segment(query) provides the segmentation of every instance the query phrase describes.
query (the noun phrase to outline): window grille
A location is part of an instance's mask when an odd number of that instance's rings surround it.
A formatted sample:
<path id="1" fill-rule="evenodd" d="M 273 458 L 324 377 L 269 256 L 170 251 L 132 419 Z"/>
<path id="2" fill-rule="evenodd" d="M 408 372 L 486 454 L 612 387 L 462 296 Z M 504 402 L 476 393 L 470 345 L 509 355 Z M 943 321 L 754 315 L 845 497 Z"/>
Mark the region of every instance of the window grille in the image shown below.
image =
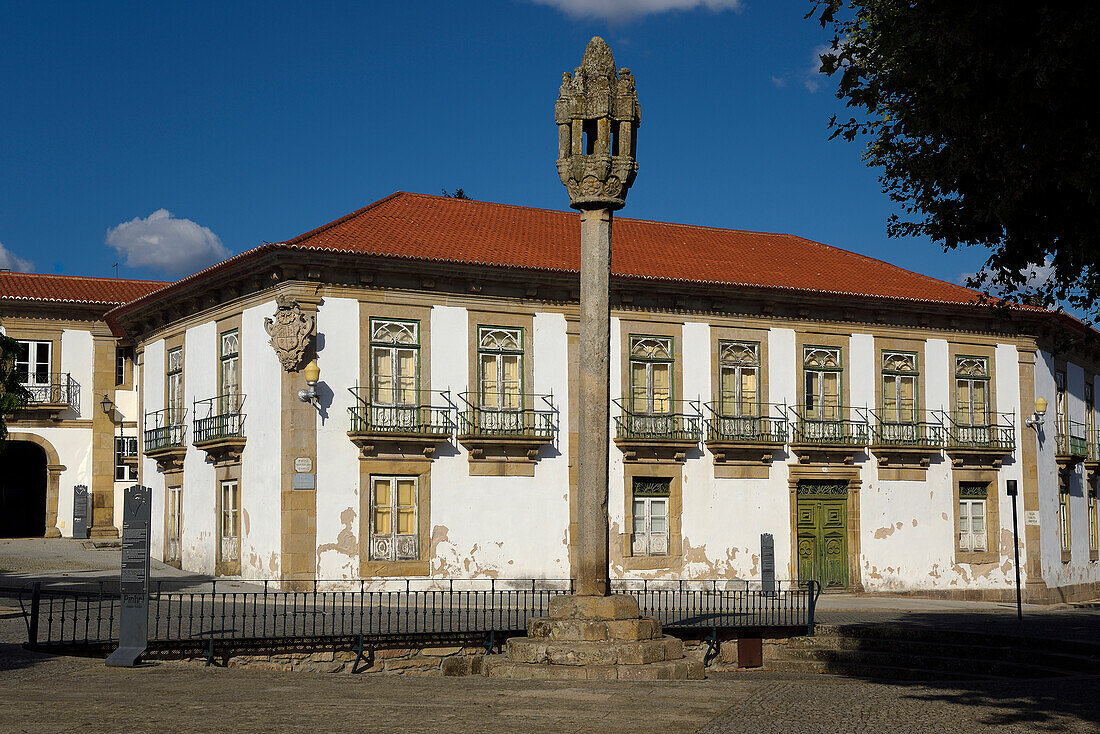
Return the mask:
<path id="1" fill-rule="evenodd" d="M 988 549 L 986 516 L 987 504 L 987 485 L 979 483 L 960 483 L 959 492 L 959 550 L 965 552 L 983 552 Z"/>
<path id="2" fill-rule="evenodd" d="M 636 556 L 660 556 L 667 555 L 669 551 L 669 520 L 668 513 L 669 503 L 670 479 L 648 478 L 634 478 L 633 489 L 633 523 L 632 554 Z"/>
<path id="3" fill-rule="evenodd" d="M 221 558 L 222 562 L 239 560 L 239 483 L 235 480 L 221 481 L 221 507 L 220 538 Z"/>
<path id="4" fill-rule="evenodd" d="M 756 417 L 759 413 L 759 403 L 760 397 L 758 389 L 760 372 L 759 345 L 755 343 L 743 342 L 719 342 L 720 402 L 720 412 L 723 417 Z"/>
<path id="5" fill-rule="evenodd" d="M 389 476 L 372 476 L 371 481 L 370 559 L 380 561 L 415 560 L 419 558 L 418 497 L 418 483 L 416 477 Z"/>
<path id="6" fill-rule="evenodd" d="M 668 337 L 654 337 L 630 336 L 630 345 L 631 412 L 644 415 L 665 414 L 672 412 L 672 378 L 673 356 L 672 339 Z"/>
<path id="7" fill-rule="evenodd" d="M 173 562 L 181 562 L 182 522 L 182 487 L 176 486 L 168 488 L 168 519 L 166 557 L 166 561 Z"/>

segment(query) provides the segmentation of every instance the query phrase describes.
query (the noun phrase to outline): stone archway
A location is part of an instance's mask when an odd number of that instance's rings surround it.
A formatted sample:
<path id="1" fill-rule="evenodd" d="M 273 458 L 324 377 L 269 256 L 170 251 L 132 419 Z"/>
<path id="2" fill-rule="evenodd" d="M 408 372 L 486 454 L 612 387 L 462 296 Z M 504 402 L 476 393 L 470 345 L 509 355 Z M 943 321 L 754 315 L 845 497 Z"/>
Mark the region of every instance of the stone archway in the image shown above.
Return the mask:
<path id="1" fill-rule="evenodd" d="M 16 432 L 9 432 L 7 442 L 26 442 L 37 445 L 44 451 L 46 459 L 46 476 L 45 529 L 44 538 L 56 538 L 61 537 L 61 532 L 57 526 L 60 480 L 61 473 L 67 468 L 60 463 L 57 451 L 50 442 L 41 436 L 32 433 Z"/>

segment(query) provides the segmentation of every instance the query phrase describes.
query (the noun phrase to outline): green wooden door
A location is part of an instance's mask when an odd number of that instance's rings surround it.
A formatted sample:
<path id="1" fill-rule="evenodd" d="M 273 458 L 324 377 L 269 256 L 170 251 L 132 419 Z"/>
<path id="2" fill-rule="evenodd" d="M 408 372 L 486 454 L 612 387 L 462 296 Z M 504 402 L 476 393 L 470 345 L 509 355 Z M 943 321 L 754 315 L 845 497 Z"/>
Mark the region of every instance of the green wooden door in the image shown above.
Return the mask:
<path id="1" fill-rule="evenodd" d="M 837 496 L 838 485 L 800 485 L 797 500 L 797 535 L 798 579 L 803 580 L 816 579 L 825 589 L 836 588 L 846 588 L 848 584 L 848 572 L 846 496 Z M 825 493 L 826 488 L 833 493 Z"/>

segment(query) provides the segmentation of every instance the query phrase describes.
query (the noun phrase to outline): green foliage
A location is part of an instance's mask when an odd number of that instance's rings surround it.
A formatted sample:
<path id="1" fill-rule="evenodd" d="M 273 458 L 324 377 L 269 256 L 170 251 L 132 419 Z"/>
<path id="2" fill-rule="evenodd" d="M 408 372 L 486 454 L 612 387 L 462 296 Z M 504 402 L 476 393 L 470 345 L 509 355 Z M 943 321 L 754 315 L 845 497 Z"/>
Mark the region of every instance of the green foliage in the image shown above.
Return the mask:
<path id="1" fill-rule="evenodd" d="M 451 198 L 469 200 L 470 198 L 465 192 L 463 188 L 456 188 L 453 192 L 449 192 L 444 188 L 442 191 L 442 195 Z"/>
<path id="2" fill-rule="evenodd" d="M 880 167 L 883 189 L 904 213 L 890 217 L 887 228 L 890 236 L 926 235 L 949 249 L 977 244 L 990 250 L 983 275 L 970 283 L 1002 296 L 1050 307 L 1061 301 L 1095 321 L 1100 314 L 1100 200 L 1100 117 L 1087 109 L 1096 104 L 1100 55 L 1100 4 L 1037 2 L 1027 4 L 949 0 L 812 0 L 811 16 L 833 33 L 831 50 L 821 55 L 821 72 L 838 79 L 837 95 L 854 113 L 849 119 L 831 119 L 832 138 L 867 141 L 863 157 L 869 166 Z M 1028 277 L 1036 264 L 1052 271 L 1049 278 Z"/>
<path id="3" fill-rule="evenodd" d="M 0 444 L 7 437 L 6 417 L 25 405 L 31 396 L 18 380 L 15 371 L 16 351 L 19 343 L 5 335 L 0 334 Z"/>

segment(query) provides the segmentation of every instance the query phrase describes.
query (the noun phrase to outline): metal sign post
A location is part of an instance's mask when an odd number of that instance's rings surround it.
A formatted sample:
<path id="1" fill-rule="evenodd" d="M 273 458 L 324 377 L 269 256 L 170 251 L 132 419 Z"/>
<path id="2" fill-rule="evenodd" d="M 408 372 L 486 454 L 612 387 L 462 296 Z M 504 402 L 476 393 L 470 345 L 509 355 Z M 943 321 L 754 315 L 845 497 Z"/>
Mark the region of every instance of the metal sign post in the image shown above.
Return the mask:
<path id="1" fill-rule="evenodd" d="M 1013 532 L 1014 542 L 1015 566 L 1015 578 L 1018 620 L 1022 620 L 1022 605 L 1020 571 L 1018 529 L 1017 497 L 1018 493 L 1018 485 L 1017 480 L 1006 480 L 1006 493 L 1011 497 L 1012 501 Z"/>
<path id="2" fill-rule="evenodd" d="M 775 571 L 774 543 L 772 534 L 768 533 L 762 533 L 760 537 L 761 549 L 761 569 L 762 589 L 765 594 L 770 595 L 774 595 L 776 590 Z"/>
<path id="3" fill-rule="evenodd" d="M 135 485 L 125 489 L 123 520 L 122 558 L 120 582 L 121 605 L 119 647 L 106 659 L 106 665 L 117 667 L 134 667 L 146 649 L 148 641 L 148 597 L 150 554 L 149 536 L 151 517 L 151 488 Z"/>
<path id="4" fill-rule="evenodd" d="M 88 487 L 85 485 L 76 485 L 74 488 L 73 511 L 73 539 L 89 539 L 89 498 Z"/>

